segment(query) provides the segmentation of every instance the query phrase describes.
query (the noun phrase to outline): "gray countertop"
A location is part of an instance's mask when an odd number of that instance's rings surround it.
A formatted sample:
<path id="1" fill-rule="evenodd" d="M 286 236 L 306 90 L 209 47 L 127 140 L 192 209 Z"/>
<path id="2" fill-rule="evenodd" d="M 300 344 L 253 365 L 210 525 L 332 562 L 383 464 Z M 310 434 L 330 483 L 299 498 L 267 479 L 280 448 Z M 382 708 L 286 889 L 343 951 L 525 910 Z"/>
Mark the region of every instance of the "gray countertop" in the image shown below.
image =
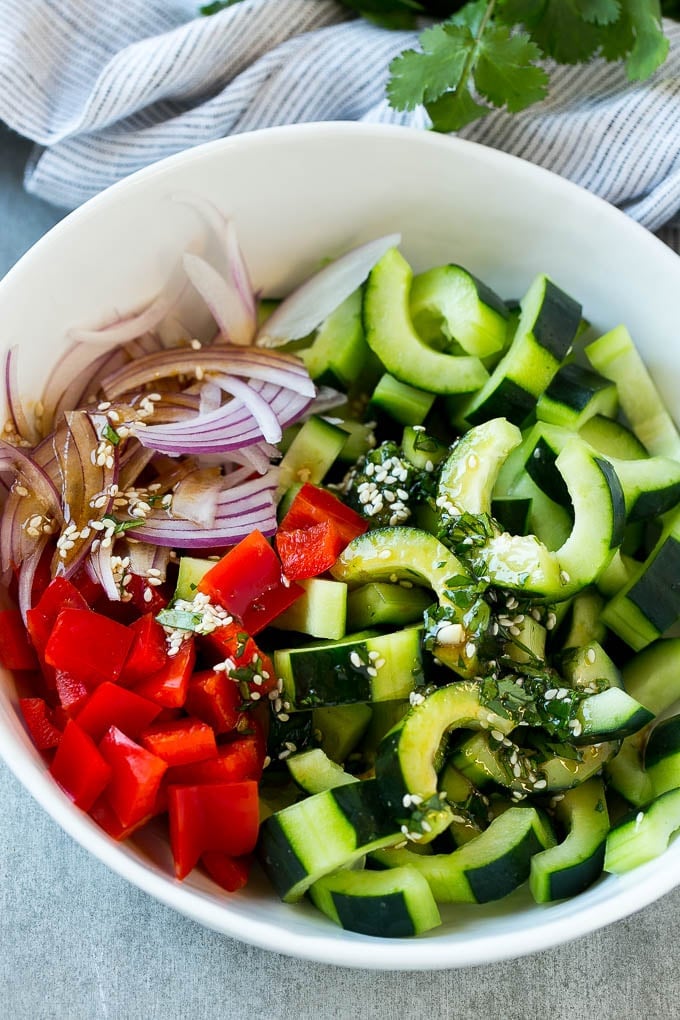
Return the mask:
<path id="1" fill-rule="evenodd" d="M 481 968 L 396 974 L 343 969 L 299 961 L 256 949 L 197 926 L 123 881 L 73 842 L 37 805 L 4 765 L 0 765 L 0 1016 L 17 1020 L 94 1020 L 171 1020 L 224 1018 L 364 1018 L 498 1018 L 502 1020 L 620 1020 L 644 1016 L 652 1020 L 680 1017 L 680 889 L 630 918 L 560 948 L 526 958 Z M 59 211 L 23 193 L 21 186 L 22 169 L 30 147 L 0 128 L 0 275 L 61 216 Z"/>

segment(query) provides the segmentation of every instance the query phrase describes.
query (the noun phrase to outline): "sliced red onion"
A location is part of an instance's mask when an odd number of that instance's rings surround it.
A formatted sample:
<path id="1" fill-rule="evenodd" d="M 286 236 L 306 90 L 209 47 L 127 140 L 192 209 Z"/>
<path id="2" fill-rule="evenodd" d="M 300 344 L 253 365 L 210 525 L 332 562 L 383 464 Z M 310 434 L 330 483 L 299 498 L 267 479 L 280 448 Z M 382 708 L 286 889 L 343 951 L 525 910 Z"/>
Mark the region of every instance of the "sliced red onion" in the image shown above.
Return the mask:
<path id="1" fill-rule="evenodd" d="M 18 605 L 24 624 L 27 624 L 27 611 L 32 608 L 33 585 L 36 572 L 44 551 L 49 540 L 49 536 L 42 536 L 35 544 L 32 550 L 24 559 L 19 570 L 18 581 Z"/>
<path id="2" fill-rule="evenodd" d="M 35 461 L 32 454 L 30 456 L 22 449 L 0 440 L 0 472 L 11 472 L 17 476 L 17 483 L 24 487 L 41 503 L 44 510 L 60 524 L 63 519 L 59 494 L 48 475 Z M 15 483 L 15 492 L 18 487 Z"/>
<path id="3" fill-rule="evenodd" d="M 199 413 L 202 415 L 210 413 L 217 410 L 221 404 L 221 389 L 214 382 L 206 381 L 202 386 L 200 392 Z"/>
<path id="4" fill-rule="evenodd" d="M 218 373 L 272 382 L 295 389 L 302 394 L 314 398 L 316 390 L 303 364 L 294 356 L 277 352 L 224 346 L 208 346 L 195 350 L 189 348 L 160 351 L 140 358 L 103 379 L 101 385 L 107 399 L 114 400 L 122 394 L 140 390 L 146 384 L 155 384 L 162 379 L 175 378 L 180 375 L 191 377 L 198 375 L 201 379 L 204 373 Z"/>
<path id="5" fill-rule="evenodd" d="M 130 442 L 126 446 L 120 458 L 119 465 L 119 477 L 118 482 L 120 490 L 124 491 L 135 485 L 139 476 L 153 458 L 154 452 L 145 448 L 138 444 Z"/>
<path id="6" fill-rule="evenodd" d="M 10 416 L 18 435 L 33 446 L 38 440 L 38 433 L 33 422 L 26 413 L 19 393 L 18 370 L 18 345 L 14 345 L 7 351 L 5 365 L 5 386 L 7 403 Z"/>
<path id="7" fill-rule="evenodd" d="M 375 265 L 388 250 L 399 245 L 402 237 L 398 234 L 390 234 L 359 246 L 332 262 L 308 279 L 277 307 L 258 332 L 255 343 L 262 347 L 275 347 L 306 336 L 318 328 L 327 317 L 332 312 L 363 283 Z"/>
<path id="8" fill-rule="evenodd" d="M 255 333 L 255 317 L 244 308 L 239 292 L 231 281 L 225 278 L 202 257 L 191 253 L 186 253 L 183 258 L 184 267 L 189 279 L 207 305 L 217 324 L 221 337 L 229 343 L 242 346 L 251 344 Z"/>
<path id="9" fill-rule="evenodd" d="M 219 497 L 214 524 L 210 529 L 203 528 L 188 521 L 177 520 L 157 512 L 148 516 L 142 529 L 144 541 L 181 549 L 194 549 L 219 547 L 234 544 L 256 529 L 269 536 L 276 531 L 276 510 L 274 501 L 279 471 L 273 470 L 266 475 L 222 492 Z"/>
<path id="10" fill-rule="evenodd" d="M 222 480 L 222 487 L 225 489 L 234 487 L 249 479 L 253 473 L 253 465 L 249 464 L 241 467 L 232 469 Z M 265 468 L 258 473 L 264 474 L 269 467 L 269 462 L 267 459 Z M 250 450 L 256 449 L 253 446 Z"/>
<path id="11" fill-rule="evenodd" d="M 126 552 L 130 559 L 130 572 L 143 577 L 148 577 L 152 571 L 157 571 L 156 575 L 162 580 L 166 579 L 167 568 L 170 561 L 170 550 L 166 547 L 159 547 L 146 542 L 137 540 L 130 542 L 129 537 L 125 544 Z"/>
<path id="12" fill-rule="evenodd" d="M 215 382 L 221 389 L 230 394 L 248 410 L 257 423 L 262 435 L 266 442 L 277 444 L 282 439 L 282 428 L 270 405 L 251 387 L 242 381 L 222 375 L 213 376 Z"/>
<path id="13" fill-rule="evenodd" d="M 95 550 L 90 548 L 87 564 L 88 571 L 101 586 L 109 600 L 116 602 L 121 601 L 121 592 L 113 572 L 112 557 L 113 545 L 104 546 L 100 543 Z"/>
<path id="14" fill-rule="evenodd" d="M 219 496 L 222 488 L 222 478 L 218 468 L 205 468 L 191 473 L 174 488 L 171 513 L 173 517 L 184 519 L 208 529 L 212 527 L 215 521 Z"/>
<path id="15" fill-rule="evenodd" d="M 312 402 L 307 411 L 307 415 L 316 414 L 323 414 L 330 410 L 343 405 L 347 402 L 347 395 L 330 387 L 323 386 L 318 388 L 316 397 Z"/>
<path id="16" fill-rule="evenodd" d="M 125 343 L 136 339 L 148 332 L 152 332 L 179 301 L 186 287 L 186 282 L 180 279 L 178 273 L 174 276 L 158 295 L 139 311 L 129 315 L 96 329 L 74 328 L 69 331 L 70 338 L 76 342 L 100 344 Z"/>

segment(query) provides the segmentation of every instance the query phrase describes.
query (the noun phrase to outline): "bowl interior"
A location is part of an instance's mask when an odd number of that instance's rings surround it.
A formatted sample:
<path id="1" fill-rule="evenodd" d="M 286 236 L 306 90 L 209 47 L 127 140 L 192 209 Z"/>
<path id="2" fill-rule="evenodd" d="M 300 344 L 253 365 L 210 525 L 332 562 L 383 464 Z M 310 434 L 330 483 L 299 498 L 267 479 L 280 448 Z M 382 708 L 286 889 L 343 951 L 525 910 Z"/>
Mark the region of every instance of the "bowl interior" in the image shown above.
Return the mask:
<path id="1" fill-rule="evenodd" d="M 507 297 L 521 297 L 535 273 L 545 272 L 583 304 L 585 316 L 603 330 L 626 322 L 670 407 L 677 410 L 680 359 L 669 342 L 676 329 L 680 260 L 657 240 L 609 206 L 547 172 L 506 155 L 465 142 L 401 129 L 345 124 L 327 124 L 275 129 L 206 145 L 140 172 L 76 211 L 39 242 L 0 284 L 0 317 L 4 345 L 20 344 L 20 388 L 27 397 L 37 399 L 49 369 L 67 346 L 67 331 L 75 325 L 96 325 L 138 307 L 160 290 L 186 247 L 202 234 L 200 216 L 177 198 L 186 192 L 210 199 L 234 219 L 255 286 L 268 295 L 282 295 L 325 259 L 363 241 L 396 230 L 403 235 L 403 251 L 417 270 L 445 262 L 460 262 Z M 680 843 L 632 875 L 605 878 L 585 894 L 563 903 L 538 908 L 523 890 L 498 905 L 444 910 L 445 926 L 418 940 L 380 940 L 343 932 L 306 904 L 292 907 L 279 903 L 264 880 L 257 880 L 244 891 L 228 897 L 196 872 L 181 884 L 172 879 L 168 846 L 161 830 L 151 829 L 129 844 L 116 845 L 65 798 L 51 779 L 17 716 L 14 680 L 5 673 L 0 686 L 0 750 L 13 771 L 62 826 L 111 867 L 152 894 L 204 924 L 244 940 L 285 953 L 347 965 L 404 969 L 462 966 L 514 956 L 564 941 L 633 912 L 676 884 L 680 873 Z"/>

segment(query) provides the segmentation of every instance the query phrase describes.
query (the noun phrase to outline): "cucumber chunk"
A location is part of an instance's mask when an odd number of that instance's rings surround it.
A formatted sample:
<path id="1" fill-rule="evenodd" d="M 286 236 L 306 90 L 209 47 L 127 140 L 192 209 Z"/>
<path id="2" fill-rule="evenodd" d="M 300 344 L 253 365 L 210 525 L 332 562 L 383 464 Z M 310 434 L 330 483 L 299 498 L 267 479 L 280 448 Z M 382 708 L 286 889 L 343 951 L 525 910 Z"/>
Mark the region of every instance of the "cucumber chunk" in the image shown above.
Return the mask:
<path id="1" fill-rule="evenodd" d="M 333 581 L 321 578 L 311 578 L 298 582 L 304 593 L 287 609 L 276 617 L 273 625 L 279 629 L 298 632 L 319 638 L 338 639 L 345 637 L 347 613 L 347 586 L 341 582 Z"/>
<path id="2" fill-rule="evenodd" d="M 345 771 L 342 766 L 331 760 L 321 748 L 314 748 L 292 756 L 285 760 L 294 782 L 305 792 L 309 794 L 320 793 L 340 786 L 358 782 L 358 779 Z"/>
<path id="3" fill-rule="evenodd" d="M 410 310 L 414 326 L 422 338 L 430 343 L 436 343 L 443 336 L 448 344 L 455 342 L 467 353 L 483 358 L 499 352 L 506 346 L 509 313 L 506 305 L 498 295 L 460 265 L 447 265 L 428 270 L 414 277 L 410 294 Z"/>
<path id="4" fill-rule="evenodd" d="M 404 425 L 418 425 L 422 423 L 431 409 L 435 399 L 434 394 L 399 381 L 386 372 L 379 381 L 371 397 L 370 408 L 377 408 L 387 413 L 390 417 Z"/>
<path id="5" fill-rule="evenodd" d="M 312 712 L 313 726 L 323 751 L 332 761 L 339 764 L 345 761 L 362 739 L 371 721 L 372 715 L 371 707 L 362 703 L 317 707 Z"/>
<path id="6" fill-rule="evenodd" d="M 457 356 L 433 350 L 418 335 L 411 320 L 409 298 L 413 276 L 410 266 L 395 248 L 386 253 L 370 274 L 364 296 L 364 325 L 368 344 L 392 376 L 401 381 L 424 391 L 442 394 L 468 392 L 478 389 L 489 377 L 480 358 L 472 356 Z"/>
<path id="7" fill-rule="evenodd" d="M 486 422 L 471 429 L 455 444 L 449 456 L 442 466 L 437 495 L 437 505 L 448 513 L 458 514 L 463 513 L 479 514 L 491 512 L 491 496 L 500 468 L 512 450 L 520 444 L 522 437 L 519 429 L 504 418 L 498 418 Z"/>
<path id="8" fill-rule="evenodd" d="M 332 312 L 320 327 L 311 345 L 299 352 L 299 356 L 304 363 L 312 379 L 322 379 L 332 385 L 348 386 L 360 376 L 368 355 L 368 349 L 365 339 L 362 318 L 363 295 L 361 287 L 353 293 Z"/>
<path id="9" fill-rule="evenodd" d="M 399 938 L 421 934 L 441 924 L 441 919 L 438 908 L 427 881 L 415 868 L 404 866 L 387 871 L 354 871 L 344 870 L 320 879 L 309 888 L 309 895 L 315 905 L 329 918 L 344 929 L 371 936 Z"/>
<path id="10" fill-rule="evenodd" d="M 647 805 L 628 814 L 612 828 L 607 838 L 604 870 L 611 873 L 620 874 L 639 866 L 661 855 L 667 847 L 671 836 L 680 826 L 680 790 L 672 790 L 660 796 Z"/>
<path id="11" fill-rule="evenodd" d="M 536 902 L 543 903 L 574 896 L 588 888 L 601 875 L 604 862 L 606 837 L 609 830 L 609 819 L 603 783 L 600 779 L 595 778 L 565 793 L 555 807 L 556 816 L 568 828 L 568 834 L 562 842 L 533 856 L 531 860 L 530 889 Z"/>
<path id="12" fill-rule="evenodd" d="M 349 593 L 347 601 L 347 616 L 350 629 L 355 630 L 385 625 L 401 626 L 422 621 L 424 611 L 432 602 L 432 597 L 423 589 L 415 587 L 404 588 L 397 584 L 371 583 L 362 585 Z"/>

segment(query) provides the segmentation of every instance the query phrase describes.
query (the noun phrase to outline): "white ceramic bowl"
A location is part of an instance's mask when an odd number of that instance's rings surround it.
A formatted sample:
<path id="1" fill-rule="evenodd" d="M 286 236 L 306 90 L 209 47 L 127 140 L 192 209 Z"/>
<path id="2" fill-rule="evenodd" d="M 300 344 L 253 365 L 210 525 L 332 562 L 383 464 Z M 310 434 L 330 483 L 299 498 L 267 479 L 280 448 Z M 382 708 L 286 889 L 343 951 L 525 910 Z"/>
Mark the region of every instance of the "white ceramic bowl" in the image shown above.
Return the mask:
<path id="1" fill-rule="evenodd" d="M 252 133 L 191 150 L 140 172 L 91 201 L 60 223 L 21 260 L 0 285 L 1 342 L 21 344 L 21 380 L 23 392 L 38 395 L 49 366 L 59 357 L 69 326 L 102 322 L 139 305 L 159 290 L 184 246 L 197 230 L 196 215 L 169 198 L 183 189 L 208 197 L 233 217 L 256 285 L 273 294 L 283 293 L 327 256 L 389 231 L 402 232 L 404 252 L 418 270 L 448 261 L 461 262 L 506 296 L 521 295 L 536 271 L 545 271 L 583 303 L 585 315 L 600 328 L 626 322 L 671 408 L 679 406 L 680 354 L 674 347 L 680 279 L 680 260 L 652 236 L 599 199 L 549 173 L 510 156 L 463 141 L 401 129 L 339 123 L 290 127 Z M 442 968 L 484 963 L 546 948 L 595 929 L 641 908 L 680 882 L 680 840 L 659 859 L 623 877 L 606 877 L 589 891 L 571 901 L 539 907 L 523 891 L 496 905 L 447 909 L 443 927 L 417 940 L 382 940 L 341 931 L 307 904 L 282 905 L 262 878 L 237 895 L 225 895 L 196 872 L 181 884 L 172 877 L 168 847 L 155 834 L 118 846 L 68 800 L 54 784 L 18 718 L 13 680 L 6 674 L 0 678 L 0 751 L 17 777 L 65 830 L 115 871 L 159 899 L 205 925 L 245 941 L 283 953 L 343 965 L 392 969 Z"/>

